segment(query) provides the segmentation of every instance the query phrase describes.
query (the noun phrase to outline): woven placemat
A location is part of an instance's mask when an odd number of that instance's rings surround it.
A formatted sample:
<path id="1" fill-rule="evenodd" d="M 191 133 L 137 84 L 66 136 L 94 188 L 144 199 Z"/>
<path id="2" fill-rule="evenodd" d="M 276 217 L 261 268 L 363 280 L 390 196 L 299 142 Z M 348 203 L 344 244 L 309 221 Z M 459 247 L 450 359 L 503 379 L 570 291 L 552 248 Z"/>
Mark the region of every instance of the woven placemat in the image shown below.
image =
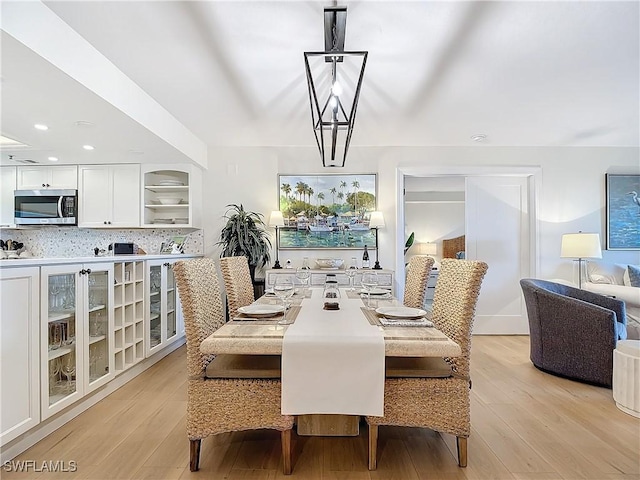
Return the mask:
<path id="1" fill-rule="evenodd" d="M 312 292 L 310 288 L 306 288 L 303 292 L 301 287 L 295 287 L 295 290 L 292 299 L 296 299 L 311 298 Z M 278 298 L 272 291 L 262 295 L 258 300 L 263 299 L 276 299 Z"/>
<path id="2" fill-rule="evenodd" d="M 274 296 L 262 296 L 254 302 L 258 304 L 273 305 L 282 305 L 282 301 L 278 298 Z M 286 301 L 291 306 L 300 306 L 302 302 L 303 298 L 299 296 L 293 296 Z"/>
<path id="3" fill-rule="evenodd" d="M 239 314 L 230 321 L 236 323 L 249 323 L 255 325 L 268 325 L 276 323 L 282 319 L 283 315 L 281 314 L 270 317 L 260 318 L 254 318 L 243 314 Z M 299 306 L 291 306 L 287 312 L 287 320 L 293 324 L 297 318 L 299 311 L 300 313 L 301 307 Z"/>
<path id="4" fill-rule="evenodd" d="M 367 309 L 366 307 L 361 307 L 361 309 L 365 315 L 365 316 L 371 325 L 380 326 L 399 326 L 422 327 L 433 327 L 433 324 L 429 321 L 430 316 L 428 311 L 425 316 L 429 324 L 424 324 L 416 323 L 412 324 L 411 321 L 397 321 L 390 325 L 389 324 L 385 325 L 381 322 L 381 318 L 384 318 L 374 310 Z"/>
<path id="5" fill-rule="evenodd" d="M 359 290 L 355 290 L 351 291 L 352 290 L 348 290 L 346 291 L 347 295 L 347 298 L 352 299 L 356 299 L 361 298 Z"/>
<path id="6" fill-rule="evenodd" d="M 361 310 L 371 325 L 379 326 L 383 326 L 382 325 L 379 320 L 379 315 L 373 310 L 368 309 L 365 307 L 361 307 Z"/>

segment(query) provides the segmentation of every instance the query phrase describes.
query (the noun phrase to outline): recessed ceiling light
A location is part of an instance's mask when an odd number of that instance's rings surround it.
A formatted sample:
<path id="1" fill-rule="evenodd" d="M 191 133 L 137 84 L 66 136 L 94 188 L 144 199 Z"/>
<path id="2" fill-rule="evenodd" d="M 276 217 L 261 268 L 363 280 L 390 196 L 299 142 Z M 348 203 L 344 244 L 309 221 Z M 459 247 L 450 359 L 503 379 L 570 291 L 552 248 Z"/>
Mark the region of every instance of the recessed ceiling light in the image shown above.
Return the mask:
<path id="1" fill-rule="evenodd" d="M 34 124 L 34 128 L 38 129 L 39 130 L 44 131 L 48 130 L 48 126 L 43 124 Z"/>
<path id="2" fill-rule="evenodd" d="M 90 151 L 95 149 L 94 148 L 92 145 L 91 145 L 83 145 L 83 149 Z"/>
<path id="3" fill-rule="evenodd" d="M 476 134 L 471 136 L 471 139 L 476 142 L 481 142 L 485 140 L 486 140 L 487 136 L 486 134 Z"/>
<path id="4" fill-rule="evenodd" d="M 75 124 L 76 126 L 81 127 L 93 127 L 94 125 L 94 123 L 87 121 L 76 121 Z"/>
<path id="5" fill-rule="evenodd" d="M 58 157 L 50 156 L 46 158 L 48 159 L 48 160 L 53 162 L 57 162 L 58 161 Z"/>

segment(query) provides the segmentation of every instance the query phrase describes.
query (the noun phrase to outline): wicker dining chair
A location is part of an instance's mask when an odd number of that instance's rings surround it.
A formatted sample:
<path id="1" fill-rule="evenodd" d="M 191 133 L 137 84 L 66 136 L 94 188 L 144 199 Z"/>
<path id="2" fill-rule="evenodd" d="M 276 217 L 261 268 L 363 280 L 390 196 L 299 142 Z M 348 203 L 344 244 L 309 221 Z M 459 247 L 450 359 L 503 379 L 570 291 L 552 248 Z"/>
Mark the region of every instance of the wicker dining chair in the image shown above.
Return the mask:
<path id="1" fill-rule="evenodd" d="M 249 305 L 255 300 L 253 287 L 249 270 L 248 259 L 244 256 L 237 256 L 233 257 L 224 257 L 220 259 L 220 265 L 227 297 L 229 313 L 229 318 L 232 319 L 238 316 L 238 308 Z"/>
<path id="2" fill-rule="evenodd" d="M 410 258 L 408 265 L 404 293 L 403 304 L 408 307 L 417 308 L 423 308 L 426 294 L 426 288 L 434 261 L 433 257 L 420 255 L 416 255 Z"/>
<path id="3" fill-rule="evenodd" d="M 471 334 L 476 305 L 482 281 L 488 267 L 485 262 L 451 259 L 443 259 L 434 295 L 432 321 L 437 328 L 461 346 L 461 356 L 441 359 L 429 358 L 400 359 L 403 368 L 394 371 L 392 358 L 387 358 L 384 400 L 384 417 L 366 417 L 369 428 L 369 470 L 375 470 L 377 463 L 377 447 L 378 425 L 421 427 L 455 435 L 457 440 L 458 463 L 461 468 L 467 466 L 467 440 L 470 434 L 470 364 Z M 413 369 L 407 365 L 413 361 Z"/>
<path id="4" fill-rule="evenodd" d="M 263 356 L 237 355 L 206 355 L 201 353 L 199 347 L 203 340 L 225 323 L 224 308 L 217 271 L 213 259 L 204 258 L 175 262 L 174 271 L 183 311 L 186 335 L 188 382 L 187 419 L 187 433 L 190 443 L 190 471 L 198 471 L 201 442 L 203 438 L 220 433 L 256 429 L 273 429 L 281 431 L 281 437 L 284 475 L 292 472 L 291 455 L 291 434 L 294 421 L 294 416 L 281 415 L 281 395 L 280 366 L 278 360 L 273 371 L 260 375 L 260 368 L 232 369 L 227 368 L 231 363 L 250 363 L 252 358 L 258 358 L 258 364 L 261 368 L 266 363 Z M 234 362 L 232 357 L 239 357 L 241 362 Z M 264 378 L 254 378 L 258 374 Z"/>

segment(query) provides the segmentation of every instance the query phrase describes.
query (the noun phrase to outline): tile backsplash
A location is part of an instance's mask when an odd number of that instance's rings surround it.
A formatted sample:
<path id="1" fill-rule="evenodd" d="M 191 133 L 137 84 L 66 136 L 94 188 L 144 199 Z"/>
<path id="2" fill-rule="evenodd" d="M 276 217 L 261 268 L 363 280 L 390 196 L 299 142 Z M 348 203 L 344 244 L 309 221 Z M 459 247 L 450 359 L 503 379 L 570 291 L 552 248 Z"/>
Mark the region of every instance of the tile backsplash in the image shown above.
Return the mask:
<path id="1" fill-rule="evenodd" d="M 5 241 L 9 239 L 23 243 L 25 248 L 35 257 L 48 258 L 93 256 L 95 247 L 106 250 L 109 244 L 117 242 L 134 242 L 148 254 L 156 254 L 160 252 L 161 244 L 175 236 L 188 235 L 183 248 L 185 253 L 198 254 L 204 254 L 203 230 L 171 229 L 121 229 L 106 230 L 98 229 L 82 229 L 75 227 L 48 227 L 33 229 L 0 229 L 0 238 Z"/>

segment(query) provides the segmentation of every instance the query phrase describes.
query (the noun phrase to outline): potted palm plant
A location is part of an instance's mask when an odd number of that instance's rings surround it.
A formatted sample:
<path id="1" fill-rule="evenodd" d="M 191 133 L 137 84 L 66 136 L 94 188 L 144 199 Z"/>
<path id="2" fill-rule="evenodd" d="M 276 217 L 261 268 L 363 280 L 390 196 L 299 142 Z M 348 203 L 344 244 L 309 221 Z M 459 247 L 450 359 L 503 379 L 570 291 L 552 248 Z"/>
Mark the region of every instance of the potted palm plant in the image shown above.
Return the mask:
<path id="1" fill-rule="evenodd" d="M 262 214 L 245 210 L 242 205 L 230 204 L 224 216 L 227 221 L 221 232 L 220 241 L 216 244 L 222 247 L 221 257 L 240 256 L 246 256 L 248 261 L 251 275 L 253 281 L 256 267 L 261 268 L 270 263 L 270 255 L 271 243 Z"/>

